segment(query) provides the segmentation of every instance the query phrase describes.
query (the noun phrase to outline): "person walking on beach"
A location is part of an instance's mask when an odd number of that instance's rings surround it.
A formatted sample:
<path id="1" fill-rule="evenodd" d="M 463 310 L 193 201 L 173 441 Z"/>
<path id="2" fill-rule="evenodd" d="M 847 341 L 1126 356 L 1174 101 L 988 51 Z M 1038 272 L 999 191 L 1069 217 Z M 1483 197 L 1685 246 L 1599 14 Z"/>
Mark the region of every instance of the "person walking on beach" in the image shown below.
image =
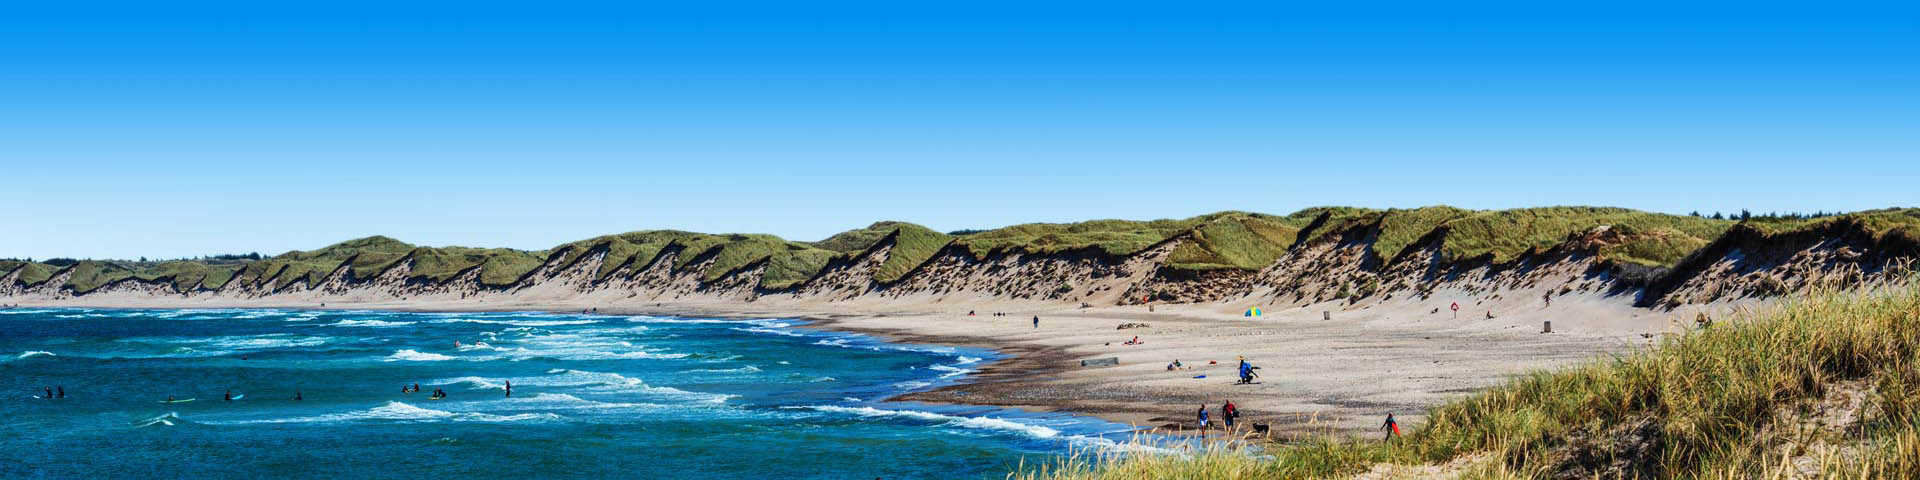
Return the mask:
<path id="1" fill-rule="evenodd" d="M 1227 400 L 1222 407 L 1222 415 L 1225 426 L 1230 429 L 1234 428 L 1236 420 L 1239 415 L 1237 407 L 1231 400 Z"/>
<path id="2" fill-rule="evenodd" d="M 1386 430 L 1387 432 L 1383 441 L 1389 441 L 1395 436 L 1400 435 L 1400 430 L 1398 426 L 1393 413 L 1390 411 L 1387 417 L 1381 428 L 1382 430 Z"/>
<path id="3" fill-rule="evenodd" d="M 1197 423 L 1202 435 L 1204 435 L 1206 430 L 1209 425 L 1209 419 L 1207 407 L 1203 404 L 1201 404 L 1197 412 Z"/>
<path id="4" fill-rule="evenodd" d="M 1040 321 L 1038 315 L 1034 316 L 1032 321 L 1033 325 L 1033 327 L 1037 329 Z"/>

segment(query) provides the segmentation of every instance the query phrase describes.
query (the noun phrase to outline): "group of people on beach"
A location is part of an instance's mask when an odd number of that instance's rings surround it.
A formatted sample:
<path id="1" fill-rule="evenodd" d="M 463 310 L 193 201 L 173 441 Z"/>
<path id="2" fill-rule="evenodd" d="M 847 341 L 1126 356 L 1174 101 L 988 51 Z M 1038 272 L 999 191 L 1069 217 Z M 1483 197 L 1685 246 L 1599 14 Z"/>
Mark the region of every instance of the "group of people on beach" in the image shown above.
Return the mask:
<path id="1" fill-rule="evenodd" d="M 1032 324 L 1034 328 L 1039 328 L 1040 318 L 1036 315 L 1032 317 Z M 1007 316 L 1008 314 L 1000 312 L 994 312 L 992 316 Z M 966 314 L 969 316 L 976 316 L 978 312 L 971 310 Z"/>
<path id="2" fill-rule="evenodd" d="M 1237 406 L 1230 399 L 1220 406 L 1220 417 L 1225 429 L 1231 431 L 1235 429 L 1236 421 L 1241 414 Z M 1211 425 L 1208 409 L 1206 405 L 1202 403 L 1197 411 L 1197 424 L 1203 434 Z"/>

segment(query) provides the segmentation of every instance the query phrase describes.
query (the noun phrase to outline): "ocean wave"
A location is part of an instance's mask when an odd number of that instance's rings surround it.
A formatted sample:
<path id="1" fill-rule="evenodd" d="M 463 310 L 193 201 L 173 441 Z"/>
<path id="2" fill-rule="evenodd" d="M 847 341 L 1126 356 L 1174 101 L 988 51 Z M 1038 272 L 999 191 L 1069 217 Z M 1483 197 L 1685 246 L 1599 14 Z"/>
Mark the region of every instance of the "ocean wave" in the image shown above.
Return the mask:
<path id="1" fill-rule="evenodd" d="M 277 348 L 311 347 L 325 344 L 334 339 L 330 337 L 319 336 L 299 337 L 287 334 L 271 334 L 255 336 L 239 336 L 217 337 L 208 339 L 186 342 L 190 343 L 203 343 L 219 348 L 241 350 L 255 350 Z"/>
<path id="2" fill-rule="evenodd" d="M 487 408 L 498 408 L 510 410 L 533 409 L 594 410 L 621 410 L 671 408 L 666 405 L 644 403 L 606 402 L 583 399 L 572 395 L 556 393 L 540 393 L 529 397 L 513 397 L 500 402 L 490 403 Z"/>
<path id="3" fill-rule="evenodd" d="M 59 310 L 49 309 L 27 309 L 10 308 L 6 309 L 0 309 L 0 314 L 30 314 L 51 313 Z"/>
<path id="4" fill-rule="evenodd" d="M 928 369 L 945 372 L 938 376 L 942 379 L 950 378 L 974 372 L 974 370 L 946 365 L 933 365 Z"/>
<path id="5" fill-rule="evenodd" d="M 416 322 L 404 321 L 388 321 L 373 319 L 347 319 L 326 326 L 345 327 L 395 327 L 412 325 Z"/>
<path id="6" fill-rule="evenodd" d="M 758 327 L 751 327 L 743 328 L 735 327 L 730 330 L 754 333 L 759 333 L 780 335 L 794 337 L 803 337 L 808 336 L 804 334 L 776 328 Z"/>
<path id="7" fill-rule="evenodd" d="M 22 360 L 38 356 L 57 356 L 56 354 L 46 351 L 26 351 L 11 359 L 14 360 Z"/>
<path id="8" fill-rule="evenodd" d="M 740 368 L 724 369 L 697 369 L 689 370 L 689 372 L 712 373 L 757 373 L 763 371 L 759 368 L 752 365 L 748 365 Z"/>
<path id="9" fill-rule="evenodd" d="M 133 427 L 140 428 L 158 425 L 167 426 L 174 426 L 176 420 L 181 420 L 176 411 L 168 413 L 142 420 L 133 423 Z"/>
<path id="10" fill-rule="evenodd" d="M 432 320 L 428 323 L 445 324 L 460 323 L 495 324 L 510 325 L 522 327 L 538 327 L 595 324 L 597 320 L 492 320 L 465 318 Z"/>
<path id="11" fill-rule="evenodd" d="M 389 362 L 400 361 L 440 361 L 453 360 L 456 358 L 449 356 L 435 353 L 421 352 L 411 349 L 403 349 L 397 351 L 384 360 Z"/>
<path id="12" fill-rule="evenodd" d="M 424 408 L 397 401 L 390 401 L 384 405 L 366 410 L 313 416 L 216 422 L 212 421 L 203 423 L 219 425 L 291 423 L 324 423 L 379 420 L 405 422 L 452 421 L 461 422 L 486 422 L 493 423 L 531 421 L 547 421 L 560 420 L 565 417 L 551 413 L 530 413 L 510 415 L 502 415 L 473 412 L 454 412 Z"/>
<path id="13" fill-rule="evenodd" d="M 549 376 L 520 379 L 515 379 L 517 384 L 522 383 L 529 385 L 550 386 L 572 386 L 587 387 L 586 391 L 615 392 L 630 392 L 661 396 L 701 403 L 723 403 L 739 395 L 697 392 L 693 392 L 670 387 L 650 385 L 640 379 L 628 377 L 615 373 L 607 373 L 565 369 L 553 369 L 548 372 Z"/>
<path id="14" fill-rule="evenodd" d="M 1013 433 L 1035 438 L 1046 439 L 1057 437 L 1060 432 L 1052 428 L 987 417 L 964 417 L 912 410 L 885 410 L 868 407 L 816 406 L 790 408 L 801 408 L 824 412 L 847 414 L 863 417 L 876 418 L 904 418 L 938 423 L 939 425 Z"/>

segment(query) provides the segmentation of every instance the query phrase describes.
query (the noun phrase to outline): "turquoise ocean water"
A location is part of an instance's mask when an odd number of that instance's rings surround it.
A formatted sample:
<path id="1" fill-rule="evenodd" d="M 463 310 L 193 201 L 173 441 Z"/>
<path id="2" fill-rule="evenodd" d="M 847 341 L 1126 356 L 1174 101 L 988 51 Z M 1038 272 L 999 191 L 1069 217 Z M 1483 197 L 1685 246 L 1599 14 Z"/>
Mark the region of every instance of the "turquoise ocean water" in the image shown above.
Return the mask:
<path id="1" fill-rule="evenodd" d="M 1016 464 L 1127 440 L 1129 427 L 1089 418 L 993 408 L 886 402 L 890 396 L 956 382 L 995 354 L 984 350 L 881 342 L 865 336 L 793 328 L 802 321 L 550 314 L 546 313 L 414 313 L 371 311 L 20 309 L 0 310 L 0 478 L 483 478 L 496 477 L 753 479 L 766 478 L 1000 478 Z M 42 399 L 47 388 L 64 389 L 65 398 Z M 448 392 L 445 399 L 429 399 L 435 388 Z M 417 382 L 422 393 L 400 392 Z"/>

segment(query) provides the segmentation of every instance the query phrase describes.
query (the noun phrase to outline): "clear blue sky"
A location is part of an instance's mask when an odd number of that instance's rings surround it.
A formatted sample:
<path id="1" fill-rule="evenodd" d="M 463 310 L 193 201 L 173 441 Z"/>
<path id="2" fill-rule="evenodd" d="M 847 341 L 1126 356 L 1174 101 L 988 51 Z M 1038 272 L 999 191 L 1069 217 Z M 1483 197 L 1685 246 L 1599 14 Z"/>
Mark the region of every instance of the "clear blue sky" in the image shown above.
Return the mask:
<path id="1" fill-rule="evenodd" d="M 1679 213 L 1695 210 L 1848 210 L 1920 204 L 1920 8 L 1911 3 L 1524 2 L 1468 5 L 1457 2 L 698 2 L 590 4 L 555 2 L 311 2 L 12 2 L 0 8 L 0 186 L 0 256 L 153 257 L 316 248 L 343 239 L 380 233 L 420 244 L 539 248 L 600 234 L 651 228 L 770 233 L 807 241 L 883 219 L 914 221 L 942 230 L 1083 219 L 1181 217 L 1227 209 L 1282 213 L 1313 205 L 1512 207 L 1566 204 L 1618 206 Z"/>

